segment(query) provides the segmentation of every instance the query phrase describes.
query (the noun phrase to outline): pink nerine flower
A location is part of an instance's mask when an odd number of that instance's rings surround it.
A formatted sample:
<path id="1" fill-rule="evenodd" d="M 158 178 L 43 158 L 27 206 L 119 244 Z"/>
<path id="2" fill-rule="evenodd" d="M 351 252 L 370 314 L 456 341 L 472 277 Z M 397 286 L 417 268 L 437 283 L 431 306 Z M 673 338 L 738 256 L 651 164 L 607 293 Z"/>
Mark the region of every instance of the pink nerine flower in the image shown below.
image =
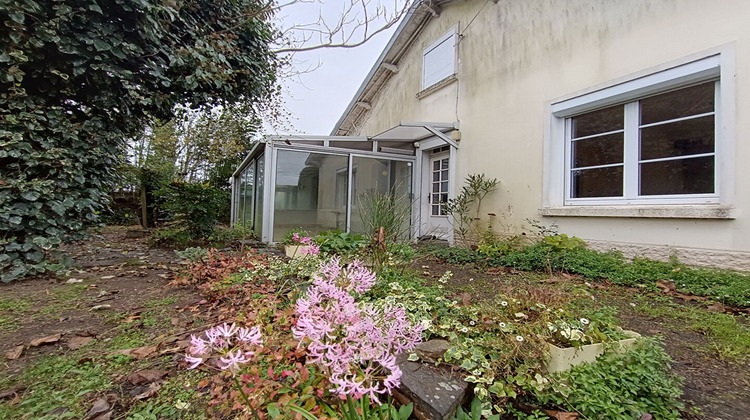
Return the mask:
<path id="1" fill-rule="evenodd" d="M 304 255 L 318 255 L 320 252 L 320 247 L 314 244 L 310 244 L 306 248 L 302 248 L 300 252 Z"/>
<path id="2" fill-rule="evenodd" d="M 413 349 L 421 339 L 422 325 L 412 325 L 402 307 L 377 307 L 369 303 L 357 302 L 351 293 L 364 293 L 374 285 L 377 276 L 357 261 L 342 269 L 339 257 L 335 257 L 323 264 L 313 276 L 313 285 L 308 289 L 306 297 L 299 299 L 297 303 L 298 321 L 293 330 L 295 338 L 308 341 L 308 354 L 313 361 L 329 368 L 331 375 L 330 380 L 334 387 L 333 392 L 358 398 L 368 394 L 374 401 L 378 401 L 378 395 L 388 392 L 400 384 L 401 370 L 395 365 L 395 356 L 403 351 Z"/>
<path id="3" fill-rule="evenodd" d="M 235 323 L 225 324 L 211 328 L 203 332 L 204 339 L 197 335 L 191 335 L 191 344 L 184 359 L 189 365 L 188 369 L 194 369 L 214 354 L 220 355 L 217 365 L 222 370 L 229 369 L 235 371 L 239 369 L 239 365 L 247 362 L 254 354 L 250 349 L 262 345 L 260 329 L 256 326 L 252 328 L 237 327 Z"/>

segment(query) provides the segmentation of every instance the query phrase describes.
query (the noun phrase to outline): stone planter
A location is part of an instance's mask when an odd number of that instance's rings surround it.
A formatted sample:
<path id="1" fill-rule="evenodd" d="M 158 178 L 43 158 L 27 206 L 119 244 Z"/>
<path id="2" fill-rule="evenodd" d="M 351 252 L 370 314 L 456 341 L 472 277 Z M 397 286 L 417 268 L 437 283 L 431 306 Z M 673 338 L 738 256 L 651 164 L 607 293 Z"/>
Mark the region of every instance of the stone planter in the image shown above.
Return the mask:
<path id="1" fill-rule="evenodd" d="M 619 352 L 623 352 L 633 347 L 640 335 L 633 331 L 624 331 L 625 335 L 629 338 L 612 343 L 600 343 L 585 345 L 579 348 L 570 347 L 566 348 L 561 348 L 552 344 L 548 344 L 550 353 L 545 368 L 550 373 L 558 372 L 567 370 L 574 366 L 587 362 L 595 362 L 598 357 L 608 350 Z"/>
<path id="2" fill-rule="evenodd" d="M 309 249 L 309 245 L 285 245 L 284 250 L 287 257 L 292 258 L 298 258 L 307 255 L 306 251 Z"/>

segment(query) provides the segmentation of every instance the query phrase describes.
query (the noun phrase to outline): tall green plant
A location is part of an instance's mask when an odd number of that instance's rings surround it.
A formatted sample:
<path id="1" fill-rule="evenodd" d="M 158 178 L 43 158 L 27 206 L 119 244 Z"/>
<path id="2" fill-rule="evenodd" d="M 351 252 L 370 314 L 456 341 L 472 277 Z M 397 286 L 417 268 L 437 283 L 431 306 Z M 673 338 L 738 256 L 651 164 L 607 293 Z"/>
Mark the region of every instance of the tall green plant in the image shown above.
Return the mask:
<path id="1" fill-rule="evenodd" d="M 490 194 L 498 189 L 499 181 L 495 178 L 488 178 L 483 174 L 469 174 L 460 193 L 453 199 L 449 199 L 443 206 L 443 211 L 453 217 L 453 225 L 454 231 L 459 240 L 466 245 L 470 242 L 471 238 L 472 230 L 475 226 L 474 222 L 480 220 L 481 205 L 483 200 Z"/>
<path id="2" fill-rule="evenodd" d="M 385 232 L 386 240 L 395 241 L 409 237 L 412 203 L 407 195 L 395 193 L 396 187 L 389 192 L 385 193 L 375 190 L 369 190 L 359 195 L 358 199 L 359 207 L 359 214 L 366 233 L 373 236 L 381 227 Z"/>

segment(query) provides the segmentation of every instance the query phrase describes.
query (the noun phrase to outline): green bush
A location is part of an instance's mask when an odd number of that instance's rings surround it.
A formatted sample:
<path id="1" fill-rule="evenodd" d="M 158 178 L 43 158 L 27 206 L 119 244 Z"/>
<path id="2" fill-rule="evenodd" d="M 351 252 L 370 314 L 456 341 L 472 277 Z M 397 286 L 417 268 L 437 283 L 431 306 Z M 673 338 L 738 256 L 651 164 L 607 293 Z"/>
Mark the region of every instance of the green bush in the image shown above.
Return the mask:
<path id="1" fill-rule="evenodd" d="M 178 229 L 184 230 L 194 238 L 207 237 L 213 233 L 221 212 L 226 206 L 230 198 L 229 192 L 205 183 L 174 182 L 159 189 L 155 194 L 160 200 L 161 208 L 167 211 Z"/>
<path id="2" fill-rule="evenodd" d="M 188 231 L 182 229 L 171 227 L 166 227 L 153 231 L 149 239 L 150 245 L 156 247 L 166 247 L 183 248 L 189 245 L 193 242 L 194 238 Z"/>
<path id="3" fill-rule="evenodd" d="M 363 247 L 366 243 L 363 235 L 358 235 L 340 231 L 340 230 L 322 232 L 315 237 L 315 242 L 320 246 L 320 252 L 340 254 L 346 254 L 358 250 Z"/>
<path id="4" fill-rule="evenodd" d="M 656 419 L 679 419 L 680 415 L 678 409 L 682 407 L 678 400 L 681 393 L 681 379 L 670 371 L 671 360 L 655 339 L 643 339 L 637 347 L 623 354 L 607 353 L 599 358 L 596 363 L 586 363 L 554 375 L 550 387 L 536 393 L 537 401 L 543 405 L 553 404 L 567 411 L 580 412 L 585 418 L 607 420 L 631 420 L 640 419 L 645 414 L 650 414 Z"/>

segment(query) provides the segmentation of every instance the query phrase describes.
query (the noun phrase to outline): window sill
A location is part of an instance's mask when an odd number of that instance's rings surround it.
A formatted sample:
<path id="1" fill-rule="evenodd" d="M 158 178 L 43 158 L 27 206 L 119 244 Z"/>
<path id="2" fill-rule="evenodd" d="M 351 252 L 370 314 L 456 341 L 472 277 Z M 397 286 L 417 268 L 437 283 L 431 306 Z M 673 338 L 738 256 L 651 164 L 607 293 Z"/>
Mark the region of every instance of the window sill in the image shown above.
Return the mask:
<path id="1" fill-rule="evenodd" d="M 457 81 L 457 75 L 453 74 L 426 88 L 416 94 L 416 99 L 421 99 L 429 95 L 438 90 Z"/>
<path id="2" fill-rule="evenodd" d="M 645 218 L 692 219 L 710 219 L 731 220 L 736 218 L 734 207 L 717 205 L 682 205 L 660 206 L 654 205 L 652 206 L 579 206 L 547 207 L 540 209 L 542 216 L 593 217 Z"/>

